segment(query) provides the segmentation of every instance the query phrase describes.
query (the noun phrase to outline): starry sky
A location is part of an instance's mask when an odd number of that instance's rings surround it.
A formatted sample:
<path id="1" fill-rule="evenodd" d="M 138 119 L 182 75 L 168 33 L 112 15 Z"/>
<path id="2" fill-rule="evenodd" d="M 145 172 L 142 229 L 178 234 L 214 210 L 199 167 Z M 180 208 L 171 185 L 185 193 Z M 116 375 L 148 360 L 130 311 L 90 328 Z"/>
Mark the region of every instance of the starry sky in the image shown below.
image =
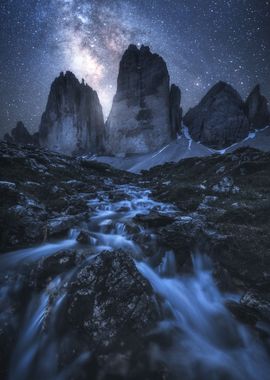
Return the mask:
<path id="1" fill-rule="evenodd" d="M 261 83 L 264 95 L 270 100 L 270 1 L 258 0 L 122 0 L 0 0 L 0 136 L 13 127 L 21 119 L 32 133 L 38 129 L 41 115 L 45 108 L 51 82 L 62 71 L 71 70 L 80 79 L 84 78 L 88 84 L 98 92 L 106 117 L 109 113 L 113 96 L 116 90 L 116 83 L 119 62 L 124 51 L 130 43 L 150 45 L 152 51 L 161 55 L 167 63 L 172 82 L 180 86 L 182 93 L 182 104 L 185 110 L 196 104 L 210 87 L 220 80 L 229 81 L 245 98 L 256 83 Z"/>

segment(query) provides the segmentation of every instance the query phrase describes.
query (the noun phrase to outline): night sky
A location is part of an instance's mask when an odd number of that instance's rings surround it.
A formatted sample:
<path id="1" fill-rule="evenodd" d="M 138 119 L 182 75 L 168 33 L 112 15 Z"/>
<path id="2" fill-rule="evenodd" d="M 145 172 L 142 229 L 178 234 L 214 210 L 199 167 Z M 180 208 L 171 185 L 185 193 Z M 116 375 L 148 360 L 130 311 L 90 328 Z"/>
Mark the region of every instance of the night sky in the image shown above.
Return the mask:
<path id="1" fill-rule="evenodd" d="M 25 124 L 32 132 L 38 129 L 41 115 L 45 107 L 50 85 L 60 71 L 72 70 L 79 79 L 83 77 L 90 86 L 97 90 L 106 116 L 110 109 L 112 98 L 115 92 L 119 61 L 123 52 L 130 43 L 150 45 L 152 51 L 161 54 L 167 63 L 172 81 L 182 88 L 184 109 L 196 104 L 209 87 L 219 80 L 230 82 L 245 98 L 256 83 L 261 83 L 264 95 L 270 100 L 270 1 L 238 0 L 217 1 L 205 0 L 55 0 L 0 0 L 0 121 L 1 135 L 14 126 L 17 120 L 23 120 Z"/>

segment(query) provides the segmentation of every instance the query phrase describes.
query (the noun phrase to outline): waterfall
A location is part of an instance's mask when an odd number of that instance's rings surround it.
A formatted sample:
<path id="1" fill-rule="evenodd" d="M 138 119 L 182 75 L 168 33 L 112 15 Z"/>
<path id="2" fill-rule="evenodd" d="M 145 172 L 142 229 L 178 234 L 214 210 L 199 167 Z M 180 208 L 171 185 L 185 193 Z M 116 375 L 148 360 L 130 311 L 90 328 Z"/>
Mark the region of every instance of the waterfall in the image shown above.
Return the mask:
<path id="1" fill-rule="evenodd" d="M 239 324 L 232 316 L 224 305 L 226 298 L 218 290 L 213 279 L 208 258 L 201 256 L 194 256 L 193 261 L 194 274 L 187 276 L 163 276 L 165 273 L 158 273 L 143 262 L 137 263 L 138 269 L 150 282 L 154 290 L 163 300 L 164 314 L 169 317 L 163 320 L 158 327 L 159 333 L 168 334 L 172 337 L 172 343 L 169 348 L 156 350 L 155 354 L 158 359 L 165 361 L 172 370 L 176 377 L 180 374 L 185 379 L 211 380 L 222 379 L 245 380 L 267 380 L 270 369 L 268 357 L 258 341 L 254 338 L 247 328 Z"/>

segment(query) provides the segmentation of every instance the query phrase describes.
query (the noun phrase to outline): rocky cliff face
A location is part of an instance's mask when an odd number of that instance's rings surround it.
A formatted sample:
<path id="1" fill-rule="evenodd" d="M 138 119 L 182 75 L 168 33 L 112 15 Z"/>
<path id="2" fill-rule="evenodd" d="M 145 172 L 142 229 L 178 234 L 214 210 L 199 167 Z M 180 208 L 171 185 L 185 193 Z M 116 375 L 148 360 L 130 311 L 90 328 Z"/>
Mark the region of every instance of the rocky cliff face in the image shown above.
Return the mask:
<path id="1" fill-rule="evenodd" d="M 188 111 L 183 120 L 185 125 L 189 128 L 189 132 L 191 136 L 195 141 L 199 141 L 203 144 L 216 149 L 221 149 L 243 139 L 247 136 L 250 129 L 250 123 L 245 113 L 245 105 L 237 91 L 233 87 L 228 84 L 223 82 L 219 82 L 206 94 L 198 105 Z"/>
<path id="2" fill-rule="evenodd" d="M 86 84 L 84 82 L 80 83 L 73 73 L 67 71 L 66 74 L 61 73 L 52 84 L 45 112 L 42 116 L 40 127 L 40 141 L 41 145 L 51 150 L 62 152 L 68 154 L 83 152 L 95 153 L 103 149 L 104 122 L 102 110 L 97 93 Z"/>
<path id="3" fill-rule="evenodd" d="M 4 139 L 8 142 L 18 144 L 27 145 L 29 144 L 34 145 L 38 145 L 38 134 L 36 133 L 32 135 L 29 132 L 22 121 L 19 121 L 16 126 L 16 127 L 11 130 L 11 135 L 7 134 L 5 134 Z"/>
<path id="4" fill-rule="evenodd" d="M 171 86 L 170 93 L 170 122 L 171 126 L 172 136 L 175 139 L 180 131 L 182 118 L 182 108 L 180 108 L 181 98 L 181 92 L 179 88 L 176 85 L 172 84 Z"/>
<path id="5" fill-rule="evenodd" d="M 170 93 L 170 81 L 168 72 L 165 61 L 158 55 L 151 53 L 149 48 L 143 46 L 139 49 L 134 45 L 130 45 L 124 54 L 120 63 L 119 73 L 117 85 L 117 92 L 114 98 L 112 108 L 106 126 L 106 134 L 107 138 L 106 149 L 108 153 L 146 153 L 157 149 L 170 141 L 175 133 L 179 119 L 179 107 L 180 97 L 179 92 L 175 85 Z"/>
<path id="6" fill-rule="evenodd" d="M 267 103 L 267 99 L 261 94 L 260 85 L 257 85 L 251 92 L 247 99 L 246 104 L 246 109 L 247 115 L 250 121 L 252 129 L 260 129 L 270 124 L 270 114 Z"/>

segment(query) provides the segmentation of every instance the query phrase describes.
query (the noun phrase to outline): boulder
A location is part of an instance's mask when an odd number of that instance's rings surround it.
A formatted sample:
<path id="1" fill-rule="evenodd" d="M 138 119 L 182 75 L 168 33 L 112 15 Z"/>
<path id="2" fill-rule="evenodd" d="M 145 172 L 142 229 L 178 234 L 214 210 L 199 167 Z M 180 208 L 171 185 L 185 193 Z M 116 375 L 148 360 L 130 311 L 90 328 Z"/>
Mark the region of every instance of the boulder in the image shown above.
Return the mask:
<path id="1" fill-rule="evenodd" d="M 155 211 L 151 211 L 148 215 L 142 214 L 138 214 L 133 220 L 137 222 L 146 225 L 151 228 L 166 226 L 167 225 L 173 223 L 174 219 L 172 216 L 162 213 Z"/>
<path id="2" fill-rule="evenodd" d="M 252 129 L 261 129 L 268 125 L 270 125 L 270 113 L 268 108 L 267 99 L 261 94 L 260 85 L 256 85 L 252 91 L 251 92 L 246 101 L 246 107 L 247 115 L 249 119 L 251 126 Z"/>
<path id="3" fill-rule="evenodd" d="M 200 143 L 215 149 L 221 149 L 229 146 L 247 137 L 250 129 L 250 123 L 245 113 L 245 105 L 237 91 L 231 86 L 224 82 L 218 82 L 203 98 L 199 104 L 193 108 L 190 109 L 184 117 L 183 122 L 188 127 L 190 135 L 195 141 L 199 141 Z"/>
<path id="4" fill-rule="evenodd" d="M 61 152 L 67 154 L 80 153 L 84 152 L 91 153 L 97 153 L 103 149 L 104 122 L 102 108 L 97 93 L 84 82 L 80 83 L 72 72 L 61 73 L 52 84 L 45 112 L 43 113 L 39 130 L 39 138 L 41 146 L 48 148 L 49 150 Z"/>
<path id="5" fill-rule="evenodd" d="M 54 218 L 49 219 L 48 221 L 47 228 L 49 237 L 50 236 L 60 235 L 65 234 L 68 230 L 82 222 L 82 221 L 86 219 L 87 215 L 86 213 L 81 213 L 74 215 L 60 215 Z"/>
<path id="6" fill-rule="evenodd" d="M 31 282 L 32 287 L 36 290 L 45 288 L 52 279 L 57 276 L 61 275 L 75 267 L 76 263 L 76 251 L 70 250 L 61 250 L 50 256 L 41 258 L 38 262 L 34 267 L 28 276 Z"/>
<path id="7" fill-rule="evenodd" d="M 169 143 L 175 134 L 178 127 L 180 115 L 180 90 L 174 85 L 170 91 L 170 80 L 166 64 L 160 56 L 151 52 L 149 47 L 143 46 L 139 49 L 134 45 L 130 45 L 124 54 L 120 63 L 116 94 L 114 98 L 112 108 L 106 126 L 106 147 L 107 153 L 114 154 L 123 154 L 146 153 L 153 151 Z"/>
<path id="8" fill-rule="evenodd" d="M 246 324 L 255 326 L 257 321 L 258 321 L 258 318 L 255 311 L 245 305 L 242 304 L 235 301 L 227 301 L 226 304 L 227 307 L 230 311 L 235 317 L 235 318 L 241 322 Z"/>
<path id="9" fill-rule="evenodd" d="M 3 251 L 41 242 L 46 238 L 47 222 L 47 213 L 43 205 L 25 198 L 20 195 L 16 195 L 15 190 L 9 191 L 10 197 L 17 197 L 19 204 L 15 198 L 10 198 L 12 203 L 12 204 L 17 203 L 9 208 L 8 204 L 0 209 L 1 237 L 0 252 Z"/>
<path id="10" fill-rule="evenodd" d="M 84 244 L 89 244 L 91 240 L 91 234 L 86 230 L 81 230 L 78 235 L 76 239 L 79 243 Z"/>
<path id="11" fill-rule="evenodd" d="M 126 379 L 143 378 L 148 369 L 149 363 L 146 340 L 147 334 L 156 324 L 160 317 L 159 307 L 149 283 L 138 271 L 131 257 L 123 251 L 117 251 L 111 252 L 105 251 L 97 256 L 88 259 L 80 265 L 67 284 L 64 285 L 63 291 L 66 296 L 57 316 L 59 325 L 58 333 L 60 341 L 62 335 L 64 343 L 59 351 L 60 365 L 64 367 L 87 351 L 91 353 L 88 364 L 91 373 L 95 379 L 93 372 L 95 368 L 100 378 L 113 378 Z M 120 357 L 125 362 L 125 366 L 115 366 L 115 360 Z M 74 378 L 82 379 L 77 374 Z M 61 294 L 54 295 L 61 298 Z M 111 370 L 116 377 L 112 377 Z M 134 377 L 130 376 L 135 373 Z"/>
<path id="12" fill-rule="evenodd" d="M 270 286 L 269 281 L 263 286 L 261 286 L 256 288 L 250 289 L 245 293 L 241 299 L 241 304 L 249 308 L 253 311 L 258 313 L 258 314 L 261 318 L 269 323 L 270 321 L 270 292 L 269 290 Z"/>
<path id="13" fill-rule="evenodd" d="M 72 278 L 68 287 L 68 293 L 65 313 L 67 322 L 69 329 L 74 329 L 79 331 L 87 341 L 90 347 L 95 347 L 101 352 L 108 352 L 115 344 L 120 347 L 125 344 L 131 343 L 131 341 L 136 340 L 150 329 L 158 319 L 159 314 L 151 287 L 138 271 L 131 257 L 126 253 L 122 251 L 109 252 L 105 251 L 95 258 L 88 264 L 82 266 Z"/>

